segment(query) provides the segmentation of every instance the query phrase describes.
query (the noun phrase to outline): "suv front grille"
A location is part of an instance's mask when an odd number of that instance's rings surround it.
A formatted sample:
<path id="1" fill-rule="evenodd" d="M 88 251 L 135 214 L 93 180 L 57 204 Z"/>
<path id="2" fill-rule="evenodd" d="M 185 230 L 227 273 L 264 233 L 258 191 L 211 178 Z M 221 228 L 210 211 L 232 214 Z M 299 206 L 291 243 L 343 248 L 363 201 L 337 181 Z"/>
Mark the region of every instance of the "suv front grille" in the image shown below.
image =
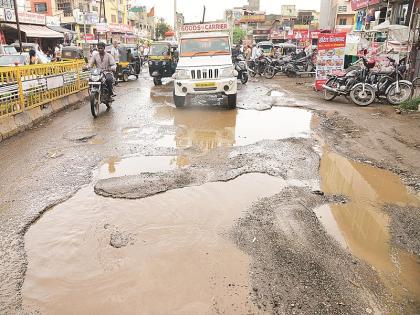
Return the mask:
<path id="1" fill-rule="evenodd" d="M 191 77 L 193 80 L 198 79 L 196 80 L 205 79 L 215 79 L 219 78 L 219 69 L 199 69 L 195 70 L 191 70 Z"/>

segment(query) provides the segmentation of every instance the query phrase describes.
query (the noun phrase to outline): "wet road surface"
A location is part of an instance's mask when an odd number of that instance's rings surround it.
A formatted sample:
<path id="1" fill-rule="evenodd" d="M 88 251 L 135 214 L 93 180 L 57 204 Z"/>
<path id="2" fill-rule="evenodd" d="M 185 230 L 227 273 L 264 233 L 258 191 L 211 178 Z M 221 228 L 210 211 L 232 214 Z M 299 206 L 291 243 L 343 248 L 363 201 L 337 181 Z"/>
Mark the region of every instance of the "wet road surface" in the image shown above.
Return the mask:
<path id="1" fill-rule="evenodd" d="M 146 74 L 138 80 L 119 85 L 117 98 L 110 112 L 103 109 L 98 119 L 91 119 L 88 106 L 81 105 L 60 114 L 30 131 L 0 143 L 0 157 L 9 167 L 0 169 L 0 177 L 7 179 L 0 184 L 1 264 L 1 313 L 39 312 L 43 314 L 170 314 L 310 314 L 314 311 L 333 314 L 416 313 L 420 306 L 420 268 L 418 254 L 410 247 L 400 245 L 390 231 L 396 228 L 384 208 L 389 205 L 419 210 L 420 197 L 405 186 L 398 176 L 368 164 L 351 161 L 324 145 L 317 132 L 326 118 L 315 111 L 281 105 L 318 106 L 306 100 L 299 101 L 271 81 L 271 86 L 261 79 L 240 87 L 238 110 L 225 110 L 223 101 L 214 97 L 197 97 L 188 101 L 191 106 L 181 109 L 173 108 L 171 82 L 156 88 Z M 335 263 L 349 267 L 341 269 Z"/>

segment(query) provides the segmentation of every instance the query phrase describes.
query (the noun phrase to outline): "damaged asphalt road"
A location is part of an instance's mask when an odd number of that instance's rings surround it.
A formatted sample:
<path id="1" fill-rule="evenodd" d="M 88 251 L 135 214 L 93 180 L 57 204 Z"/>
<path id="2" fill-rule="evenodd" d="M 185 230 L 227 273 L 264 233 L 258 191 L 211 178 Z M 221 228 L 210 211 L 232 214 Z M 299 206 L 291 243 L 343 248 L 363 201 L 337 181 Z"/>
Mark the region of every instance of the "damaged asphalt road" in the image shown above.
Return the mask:
<path id="1" fill-rule="evenodd" d="M 102 112 L 97 120 L 92 120 L 87 106 L 68 110 L 22 134 L 0 143 L 0 156 L 7 167 L 0 170 L 0 176 L 5 179 L 0 185 L 0 264 L 0 314 L 98 312 L 112 314 L 118 309 L 130 313 L 137 306 L 132 292 L 143 292 L 141 304 L 145 312 L 232 314 L 414 314 L 420 311 L 419 285 L 406 280 L 420 275 L 418 264 L 418 214 L 420 204 L 414 191 L 406 188 L 397 176 L 374 166 L 401 171 L 402 179 L 415 190 L 419 171 L 411 160 L 419 154 L 410 135 L 418 130 L 411 118 L 399 118 L 394 131 L 386 129 L 370 111 L 384 111 L 378 108 L 354 108 L 339 103 L 334 110 L 316 99 L 290 94 L 288 83 L 282 79 L 269 81 L 259 78 L 240 88 L 238 111 L 229 111 L 219 108 L 187 109 L 179 110 L 171 107 L 171 84 L 155 88 L 145 74 L 140 80 L 120 86 L 111 112 Z M 304 109 L 277 111 L 283 105 L 312 109 L 313 117 Z M 379 157 L 374 144 L 393 149 Z M 395 196 L 380 187 L 379 178 L 390 185 Z M 407 145 L 397 140 L 404 130 L 408 130 Z M 398 166 L 392 164 L 395 150 L 403 158 Z M 161 303 L 158 296 L 178 307 L 176 311 Z M 331 211 L 319 216 L 317 209 L 328 205 Z M 360 164 L 330 152 L 334 151 L 364 163 Z M 214 99 L 198 99 L 199 104 L 214 104 Z M 304 122 L 302 126 L 287 125 L 287 120 Z M 157 156 L 172 157 L 170 161 L 152 159 Z M 385 109 L 384 120 L 393 120 Z M 369 149 L 361 155 L 363 146 Z M 106 174 L 98 175 L 105 168 Z"/>

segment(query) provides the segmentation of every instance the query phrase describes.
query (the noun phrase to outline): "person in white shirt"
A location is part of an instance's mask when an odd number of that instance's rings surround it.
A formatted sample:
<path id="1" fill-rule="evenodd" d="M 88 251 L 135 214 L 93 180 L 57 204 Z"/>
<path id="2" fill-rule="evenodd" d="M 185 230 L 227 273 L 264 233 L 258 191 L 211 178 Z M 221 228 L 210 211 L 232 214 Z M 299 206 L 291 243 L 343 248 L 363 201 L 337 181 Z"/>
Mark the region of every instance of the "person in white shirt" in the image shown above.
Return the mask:
<path id="1" fill-rule="evenodd" d="M 120 54 L 118 47 L 118 43 L 119 42 L 115 41 L 114 40 L 113 45 L 110 52 L 114 59 L 117 64 L 119 62 Z"/>
<path id="2" fill-rule="evenodd" d="M 256 44 L 253 44 L 251 56 L 251 60 L 255 60 L 258 56 L 257 57 L 258 50 L 256 46 Z"/>

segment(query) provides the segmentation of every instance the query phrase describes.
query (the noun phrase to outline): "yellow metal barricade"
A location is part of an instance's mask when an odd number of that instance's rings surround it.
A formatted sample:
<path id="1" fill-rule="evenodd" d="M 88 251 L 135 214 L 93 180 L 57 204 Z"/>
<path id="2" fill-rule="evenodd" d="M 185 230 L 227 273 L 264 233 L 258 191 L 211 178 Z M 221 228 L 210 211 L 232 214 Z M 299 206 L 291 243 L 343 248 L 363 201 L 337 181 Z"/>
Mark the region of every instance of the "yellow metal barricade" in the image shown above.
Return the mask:
<path id="1" fill-rule="evenodd" d="M 0 68 L 0 117 L 8 115 L 12 115 L 28 109 L 36 107 L 71 94 L 76 93 L 88 87 L 88 72 L 83 72 L 84 60 L 78 60 L 76 61 L 68 61 L 45 64 L 10 67 L 4 67 Z"/>

